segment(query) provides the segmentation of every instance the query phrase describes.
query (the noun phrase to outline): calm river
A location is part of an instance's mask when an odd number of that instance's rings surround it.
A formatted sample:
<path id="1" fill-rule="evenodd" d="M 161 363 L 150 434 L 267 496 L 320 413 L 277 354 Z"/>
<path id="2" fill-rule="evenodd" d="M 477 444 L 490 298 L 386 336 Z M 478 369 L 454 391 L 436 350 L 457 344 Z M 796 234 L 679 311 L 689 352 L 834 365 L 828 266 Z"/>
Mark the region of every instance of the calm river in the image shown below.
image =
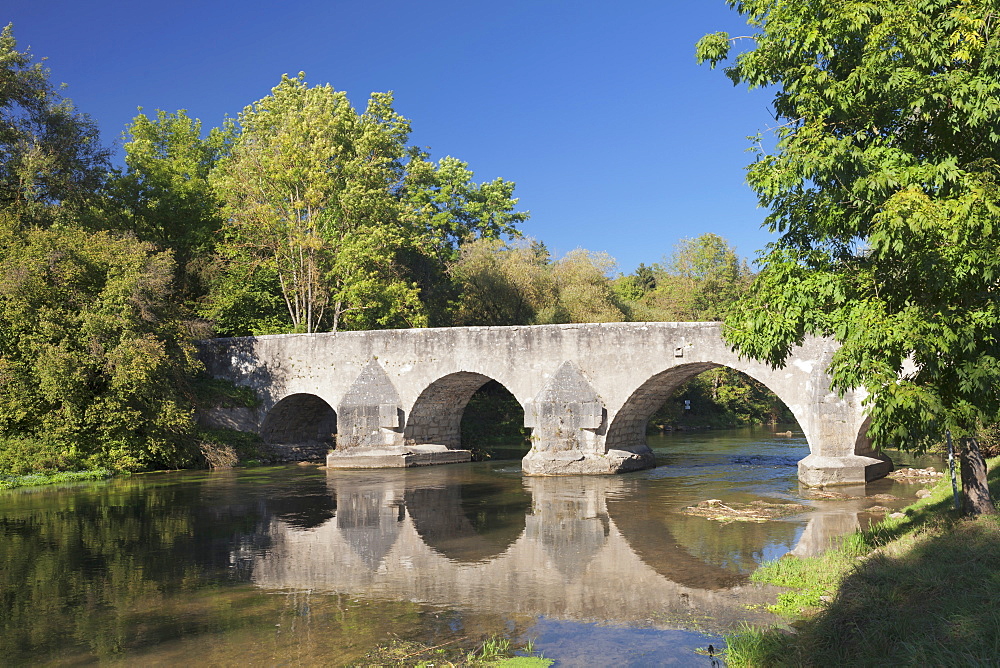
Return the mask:
<path id="1" fill-rule="evenodd" d="M 7 665 L 346 665 L 394 637 L 435 645 L 455 641 L 469 645 L 495 633 L 534 641 L 534 647 L 559 665 L 709 665 L 710 659 L 693 653 L 741 622 L 774 622 L 758 605 L 774 600 L 774 591 L 748 584 L 748 575 L 763 562 L 789 553 L 812 554 L 871 518 L 861 511 L 877 502 L 870 498 L 816 499 L 797 485 L 795 463 L 808 453 L 804 439 L 778 437 L 762 428 L 650 436 L 660 466 L 653 470 L 609 477 L 527 478 L 514 460 L 392 471 L 321 471 L 312 465 L 138 475 L 103 483 L 0 492 L 0 663 Z M 679 512 L 705 499 L 740 502 L 760 499 L 806 503 L 810 511 L 774 522 L 725 524 Z M 915 488 L 886 480 L 848 491 L 854 496 L 892 493 L 909 501 Z"/>

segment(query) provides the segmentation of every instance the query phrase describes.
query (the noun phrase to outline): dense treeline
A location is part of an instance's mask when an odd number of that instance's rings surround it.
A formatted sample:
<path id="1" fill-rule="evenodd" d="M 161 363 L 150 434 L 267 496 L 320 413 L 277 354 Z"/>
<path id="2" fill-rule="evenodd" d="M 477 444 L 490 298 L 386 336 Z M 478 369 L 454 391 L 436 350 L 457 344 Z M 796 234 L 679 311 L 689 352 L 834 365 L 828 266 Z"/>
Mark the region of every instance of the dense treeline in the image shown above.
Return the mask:
<path id="1" fill-rule="evenodd" d="M 373 93 L 361 111 L 331 85 L 310 86 L 303 75 L 283 77 L 268 95 L 244 108 L 237 118 L 208 129 L 184 111 L 139 113 L 123 132 L 123 164 L 115 167 L 94 123 L 54 87 L 45 68 L 17 46 L 10 25 L 0 35 L 0 471 L 9 473 L 102 467 L 124 471 L 202 463 L 218 436 L 198 429 L 192 420 L 199 403 L 215 401 L 212 384 L 202 381 L 192 342 L 199 337 L 425 326 L 721 319 L 750 282 L 750 272 L 725 240 L 712 234 L 682 241 L 664 262 L 616 277 L 613 257 L 580 249 L 554 259 L 543 243 L 523 237 L 519 228 L 529 214 L 518 209 L 511 180 L 476 181 L 468 164 L 453 156 L 436 160 L 408 142 L 412 123 L 394 110 L 392 93 Z M 722 371 L 685 392 L 715 397 L 747 391 L 753 382 Z M 762 421 L 766 409 L 735 420 Z"/>

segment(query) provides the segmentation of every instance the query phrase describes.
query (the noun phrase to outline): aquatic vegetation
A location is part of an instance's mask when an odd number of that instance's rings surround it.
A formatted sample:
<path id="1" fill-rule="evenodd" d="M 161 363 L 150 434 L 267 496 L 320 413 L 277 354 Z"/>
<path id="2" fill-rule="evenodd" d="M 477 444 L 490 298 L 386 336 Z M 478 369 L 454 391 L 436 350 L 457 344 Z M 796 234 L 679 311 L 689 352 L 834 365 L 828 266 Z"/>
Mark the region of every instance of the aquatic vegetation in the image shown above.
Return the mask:
<path id="1" fill-rule="evenodd" d="M 0 476 L 0 490 L 7 489 L 55 484 L 107 479 L 115 475 L 110 470 L 101 468 L 87 471 L 65 471 L 53 473 L 37 473 L 21 475 Z"/>
<path id="2" fill-rule="evenodd" d="M 414 666 L 418 667 L 449 666 L 456 668 L 543 668 L 552 665 L 553 661 L 540 656 L 534 656 L 533 646 L 530 640 L 518 647 L 509 638 L 492 635 L 471 651 L 462 647 L 468 642 L 468 638 L 459 638 L 434 646 L 427 646 L 420 643 L 393 638 L 389 643 L 380 644 L 355 665 L 357 668 L 371 666 Z"/>

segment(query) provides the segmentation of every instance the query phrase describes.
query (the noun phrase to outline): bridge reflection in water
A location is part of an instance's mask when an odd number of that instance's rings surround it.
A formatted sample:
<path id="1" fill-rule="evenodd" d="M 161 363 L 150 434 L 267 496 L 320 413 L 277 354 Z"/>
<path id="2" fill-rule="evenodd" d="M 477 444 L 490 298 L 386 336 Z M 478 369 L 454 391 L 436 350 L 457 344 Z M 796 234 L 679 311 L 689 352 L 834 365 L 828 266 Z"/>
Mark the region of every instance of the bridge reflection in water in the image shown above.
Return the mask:
<path id="1" fill-rule="evenodd" d="M 749 544 L 725 564 L 713 563 L 692 549 L 690 538 L 675 537 L 659 508 L 635 496 L 629 479 L 620 477 L 525 477 L 512 487 L 493 482 L 468 467 L 433 470 L 329 471 L 326 481 L 330 512 L 315 515 L 315 522 L 307 524 L 277 515 L 271 521 L 272 548 L 254 558 L 253 580 L 259 587 L 345 594 L 356 597 L 416 601 L 441 607 L 507 614 L 541 615 L 561 619 L 629 624 L 649 624 L 661 628 L 689 628 L 693 617 L 701 628 L 727 629 L 742 621 L 765 623 L 772 620 L 767 613 L 746 607 L 774 602 L 775 590 L 748 584 L 747 569 L 732 565 L 759 560 L 760 544 Z M 813 512 L 792 553 L 811 554 L 826 548 L 832 538 L 858 527 L 857 512 Z M 768 527 L 790 547 L 802 522 L 771 522 Z M 683 522 L 695 522 L 701 534 L 725 530 L 706 519 L 674 515 Z"/>

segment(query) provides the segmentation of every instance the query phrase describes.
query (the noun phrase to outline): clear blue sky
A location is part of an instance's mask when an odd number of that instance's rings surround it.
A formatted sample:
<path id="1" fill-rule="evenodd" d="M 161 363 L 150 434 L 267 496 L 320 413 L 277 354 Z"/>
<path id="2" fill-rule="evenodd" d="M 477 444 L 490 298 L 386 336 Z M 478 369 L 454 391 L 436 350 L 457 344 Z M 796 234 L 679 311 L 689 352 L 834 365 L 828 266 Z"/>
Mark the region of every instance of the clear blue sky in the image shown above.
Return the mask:
<path id="1" fill-rule="evenodd" d="M 641 262 L 658 262 L 682 238 L 712 232 L 725 237 L 750 259 L 772 237 L 759 227 L 764 215 L 744 182 L 747 136 L 770 127 L 769 93 L 735 88 L 722 72 L 694 63 L 694 43 L 705 33 L 724 30 L 743 35 L 748 28 L 722 0 L 585 2 L 515 0 L 499 3 L 441 0 L 216 2 L 212 0 L 138 1 L 23 0 L 5 3 L 0 22 L 13 22 L 19 48 L 29 47 L 36 58 L 46 57 L 54 81 L 68 84 L 66 95 L 99 123 L 105 142 L 120 145 L 120 134 L 140 105 L 148 111 L 185 109 L 209 128 L 268 94 L 283 73 L 305 71 L 310 84 L 330 83 L 362 108 L 370 91 L 394 90 L 397 110 L 413 121 L 413 143 L 429 147 L 434 159 L 450 154 L 468 162 L 478 181 L 502 177 L 516 182 L 522 208 L 532 212 L 522 231 L 547 243 L 557 256 L 577 247 L 610 252 L 627 274 Z"/>

